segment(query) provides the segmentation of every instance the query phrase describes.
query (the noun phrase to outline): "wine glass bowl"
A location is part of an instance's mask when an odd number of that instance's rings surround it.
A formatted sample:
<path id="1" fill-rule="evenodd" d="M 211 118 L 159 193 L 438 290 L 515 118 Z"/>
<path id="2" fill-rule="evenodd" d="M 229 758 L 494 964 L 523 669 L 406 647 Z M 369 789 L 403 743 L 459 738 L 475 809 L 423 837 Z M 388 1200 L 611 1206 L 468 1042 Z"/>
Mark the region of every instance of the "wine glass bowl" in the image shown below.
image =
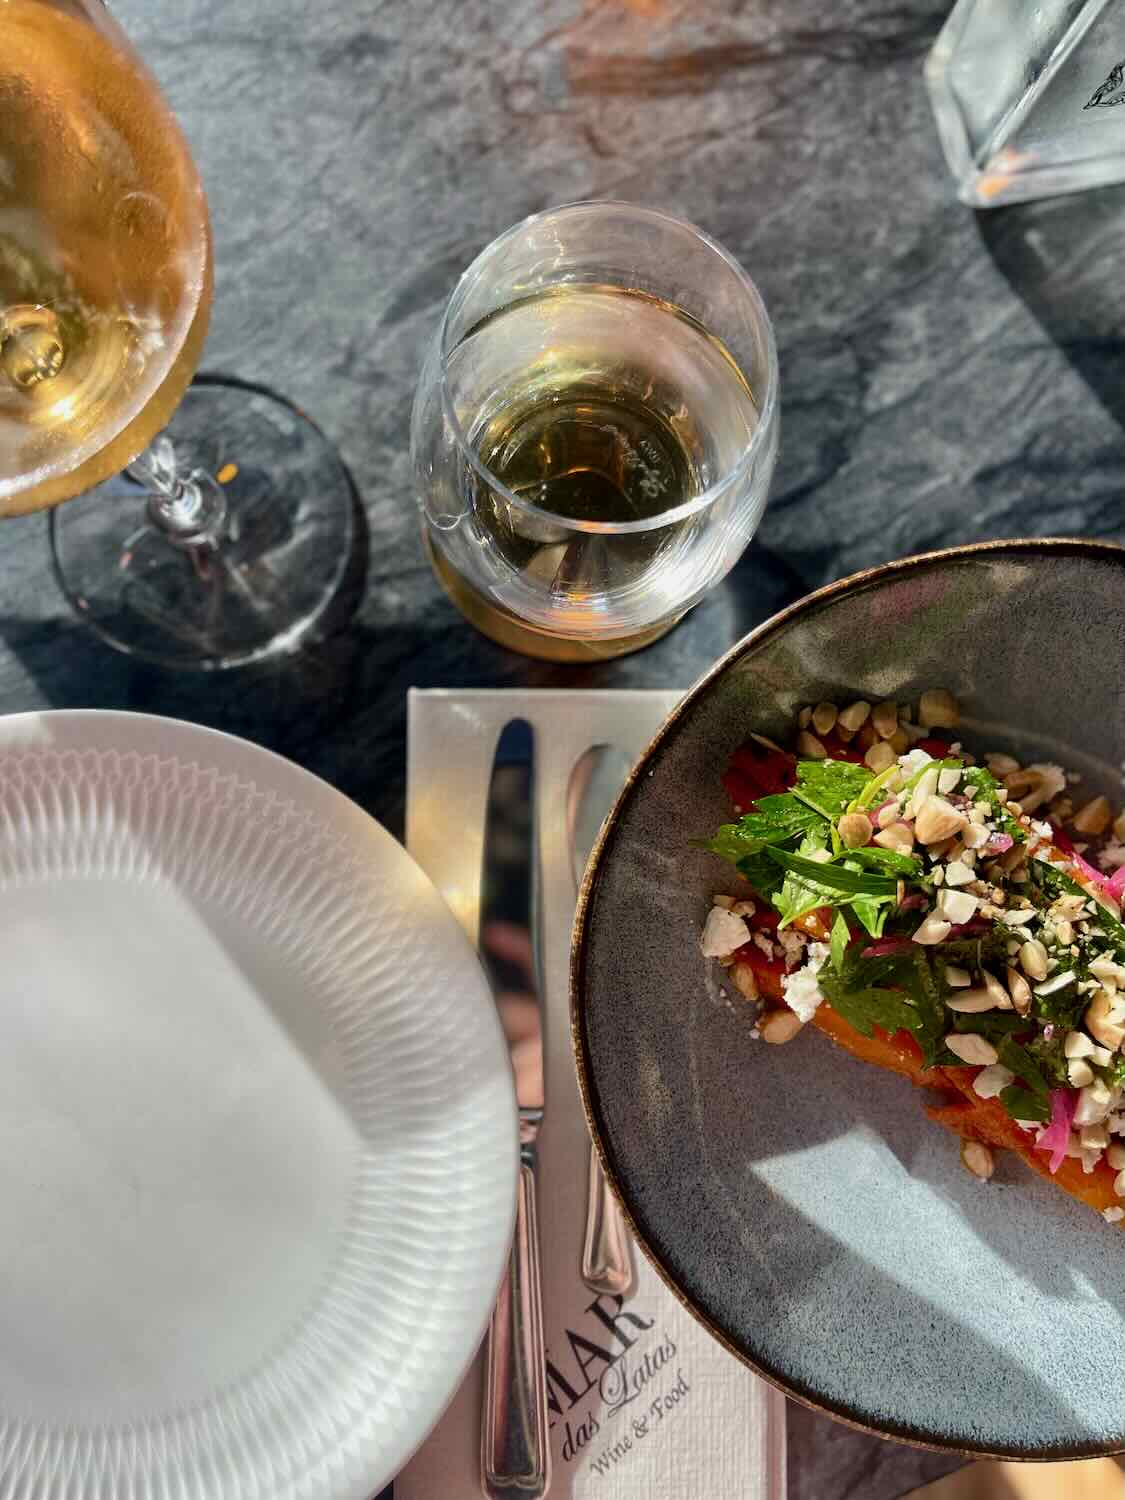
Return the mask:
<path id="1" fill-rule="evenodd" d="M 205 195 L 186 140 L 153 80 L 100 0 L 3 0 L 4 33 L 0 64 L 0 478 L 0 517 L 49 508 L 52 555 L 60 585 L 80 617 L 109 644 L 129 654 L 176 667 L 223 668 L 294 648 L 324 615 L 346 575 L 354 534 L 354 493 L 346 471 L 326 437 L 298 408 L 268 392 L 231 381 L 190 384 L 206 337 L 212 299 L 212 246 Z"/>
<path id="2" fill-rule="evenodd" d="M 424 367 L 413 414 L 412 449 L 426 545 L 439 580 L 470 621 L 493 639 L 531 655 L 571 661 L 620 655 L 660 637 L 734 565 L 753 533 L 765 504 L 777 448 L 777 360 L 768 316 L 753 282 L 727 252 L 691 224 L 636 205 L 604 201 L 568 205 L 525 220 L 488 246 L 460 279 Z"/>

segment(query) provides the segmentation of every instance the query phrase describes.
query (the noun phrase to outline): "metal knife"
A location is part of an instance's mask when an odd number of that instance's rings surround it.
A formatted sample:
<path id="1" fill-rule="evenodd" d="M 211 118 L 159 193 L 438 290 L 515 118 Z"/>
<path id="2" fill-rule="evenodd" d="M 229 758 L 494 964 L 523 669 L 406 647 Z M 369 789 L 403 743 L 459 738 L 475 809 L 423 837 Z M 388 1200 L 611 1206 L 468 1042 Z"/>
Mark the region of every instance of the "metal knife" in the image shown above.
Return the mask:
<path id="1" fill-rule="evenodd" d="M 536 1204 L 537 1137 L 544 1110 L 543 1014 L 536 945 L 538 890 L 535 814 L 534 735 L 528 722 L 513 718 L 501 732 L 494 755 L 485 820 L 478 950 L 494 989 L 499 1016 L 509 1044 L 519 1109 L 520 1167 L 515 1228 L 509 1260 L 489 1326 L 481 1449 L 483 1490 L 491 1500 L 536 1500 L 546 1494 L 551 1480 Z"/>
<path id="2" fill-rule="evenodd" d="M 633 762 L 617 747 L 599 743 L 586 750 L 573 766 L 567 792 L 567 815 L 572 875 L 576 889 L 580 888 L 601 827 L 625 781 Z M 635 1287 L 635 1268 L 624 1218 L 602 1170 L 596 1150 L 591 1141 L 588 1174 L 587 1214 L 580 1268 L 582 1280 L 592 1291 L 628 1297 Z"/>

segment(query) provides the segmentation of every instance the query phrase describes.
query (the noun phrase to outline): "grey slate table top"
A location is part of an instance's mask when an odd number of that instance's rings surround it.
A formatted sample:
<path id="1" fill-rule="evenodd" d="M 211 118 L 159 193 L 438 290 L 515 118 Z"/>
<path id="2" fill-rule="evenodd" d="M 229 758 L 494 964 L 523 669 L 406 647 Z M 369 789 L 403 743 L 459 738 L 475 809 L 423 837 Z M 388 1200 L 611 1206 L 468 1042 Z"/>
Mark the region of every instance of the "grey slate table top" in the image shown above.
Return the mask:
<path id="1" fill-rule="evenodd" d="M 1125 188 L 977 215 L 957 204 L 943 166 L 919 76 L 923 55 L 949 7 L 938 0 L 753 0 L 531 0 L 511 5 L 454 0 L 116 0 L 115 8 L 164 86 L 190 137 L 209 190 L 216 233 L 218 294 L 205 367 L 276 386 L 311 413 L 337 442 L 363 497 L 371 536 L 366 583 L 355 617 L 335 635 L 286 663 L 217 678 L 172 677 L 112 655 L 70 617 L 51 580 L 42 517 L 4 522 L 0 558 L 0 712 L 78 705 L 127 708 L 195 719 L 263 742 L 327 778 L 401 834 L 406 690 L 411 685 L 687 686 L 734 638 L 806 590 L 868 564 L 947 543 L 997 535 L 1068 533 L 1125 538 L 1125 277 L 1121 276 Z M 734 574 L 665 641 L 631 660 L 579 671 L 521 661 L 472 634 L 437 589 L 420 551 L 407 464 L 408 417 L 421 349 L 458 272 L 491 237 L 527 212 L 587 195 L 634 198 L 690 217 L 727 245 L 755 276 L 774 318 L 782 366 L 782 458 L 760 536 Z M 876 1441 L 791 1407 L 792 1500 L 889 1500 L 957 1462 Z"/>

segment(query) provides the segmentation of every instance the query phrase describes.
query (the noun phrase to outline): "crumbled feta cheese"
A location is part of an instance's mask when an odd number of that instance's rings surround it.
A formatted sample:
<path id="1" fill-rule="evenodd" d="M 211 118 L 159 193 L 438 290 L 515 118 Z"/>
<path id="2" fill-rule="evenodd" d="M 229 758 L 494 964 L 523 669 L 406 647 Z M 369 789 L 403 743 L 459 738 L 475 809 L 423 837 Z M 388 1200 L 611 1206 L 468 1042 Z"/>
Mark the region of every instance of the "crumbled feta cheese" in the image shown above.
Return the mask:
<path id="1" fill-rule="evenodd" d="M 945 967 L 945 975 L 946 983 L 952 988 L 965 988 L 971 985 L 971 975 L 965 968 L 947 963 Z"/>
<path id="2" fill-rule="evenodd" d="M 701 938 L 701 949 L 704 957 L 711 958 L 725 957 L 746 943 L 751 936 L 745 920 L 720 906 L 713 906 L 708 915 Z"/>
<path id="3" fill-rule="evenodd" d="M 911 777 L 932 761 L 933 757 L 920 748 L 916 747 L 898 756 L 898 763 L 907 778 Z"/>
<path id="4" fill-rule="evenodd" d="M 1085 1125 L 1103 1122 L 1111 1112 L 1115 1104 L 1114 1091 L 1098 1078 L 1092 1076 L 1089 1083 L 1081 1087 L 1073 1119 L 1074 1126 L 1079 1129 Z"/>
<path id="5" fill-rule="evenodd" d="M 961 924 L 969 922 L 976 912 L 978 904 L 977 899 L 968 892 L 944 887 L 938 893 L 936 900 L 936 908 L 940 917 L 951 924 Z"/>
<path id="6" fill-rule="evenodd" d="M 938 790 L 940 794 L 945 795 L 956 789 L 961 777 L 960 769 L 951 768 L 940 770 L 938 780 Z"/>
<path id="7" fill-rule="evenodd" d="M 984 1068 L 973 1080 L 972 1087 L 975 1094 L 984 1099 L 996 1097 L 1015 1080 L 1014 1072 L 1002 1064 L 996 1063 Z"/>
<path id="8" fill-rule="evenodd" d="M 956 887 L 969 884 L 975 877 L 974 871 L 960 861 L 953 861 L 944 868 L 944 882 L 947 886 Z"/>
<path id="9" fill-rule="evenodd" d="M 968 827 L 962 830 L 961 839 L 967 849 L 974 849 L 983 847 L 988 841 L 992 831 L 986 826 L 971 821 Z M 974 815 L 970 814 L 970 819 Z"/>
<path id="10" fill-rule="evenodd" d="M 806 964 L 794 973 L 783 976 L 782 985 L 786 1004 L 806 1023 L 811 1020 L 823 998 L 818 982 L 819 970 L 829 954 L 829 945 L 821 942 L 811 942 L 808 946 Z"/>
<path id="11" fill-rule="evenodd" d="M 1063 989 L 1074 982 L 1075 977 L 1072 970 L 1064 970 L 1054 974 L 1046 981 L 1035 985 L 1035 992 L 1038 996 L 1046 997 Z M 1050 959 L 1047 967 L 1052 967 Z"/>
<path id="12" fill-rule="evenodd" d="M 912 941 L 924 945 L 933 945 L 944 941 L 950 933 L 952 924 L 931 911 L 922 922 L 912 935 Z"/>
<path id="13" fill-rule="evenodd" d="M 1061 767 L 1053 763 L 1034 763 L 1027 768 L 1031 771 L 1037 773 L 1044 779 L 1039 789 L 1044 801 L 1052 800 L 1066 789 L 1068 784 L 1066 774 Z"/>

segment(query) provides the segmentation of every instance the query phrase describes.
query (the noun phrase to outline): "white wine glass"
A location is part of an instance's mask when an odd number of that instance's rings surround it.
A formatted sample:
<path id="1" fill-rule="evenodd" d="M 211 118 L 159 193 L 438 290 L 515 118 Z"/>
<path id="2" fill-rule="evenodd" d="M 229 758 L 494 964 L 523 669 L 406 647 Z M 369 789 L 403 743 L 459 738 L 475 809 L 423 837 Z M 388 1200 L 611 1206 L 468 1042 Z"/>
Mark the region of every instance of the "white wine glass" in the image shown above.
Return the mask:
<path id="1" fill-rule="evenodd" d="M 636 204 L 596 201 L 567 205 L 526 219 L 488 246 L 461 277 L 425 363 L 414 407 L 411 448 L 425 544 L 439 581 L 470 622 L 495 641 L 531 656 L 576 662 L 622 655 L 660 638 L 729 571 L 747 546 L 765 505 L 779 440 L 777 356 L 770 321 L 755 285 L 733 257 L 694 225 Z"/>
<path id="2" fill-rule="evenodd" d="M 347 473 L 325 436 L 293 406 L 273 394 L 232 381 L 191 381 L 205 339 L 212 300 L 211 236 L 204 193 L 186 141 L 152 78 L 100 0 L 0 0 L 0 518 L 51 507 L 50 536 L 56 575 L 76 612 L 110 644 L 127 653 L 166 664 L 212 668 L 241 664 L 295 645 L 322 615 L 341 585 L 353 539 L 354 497 Z"/>

